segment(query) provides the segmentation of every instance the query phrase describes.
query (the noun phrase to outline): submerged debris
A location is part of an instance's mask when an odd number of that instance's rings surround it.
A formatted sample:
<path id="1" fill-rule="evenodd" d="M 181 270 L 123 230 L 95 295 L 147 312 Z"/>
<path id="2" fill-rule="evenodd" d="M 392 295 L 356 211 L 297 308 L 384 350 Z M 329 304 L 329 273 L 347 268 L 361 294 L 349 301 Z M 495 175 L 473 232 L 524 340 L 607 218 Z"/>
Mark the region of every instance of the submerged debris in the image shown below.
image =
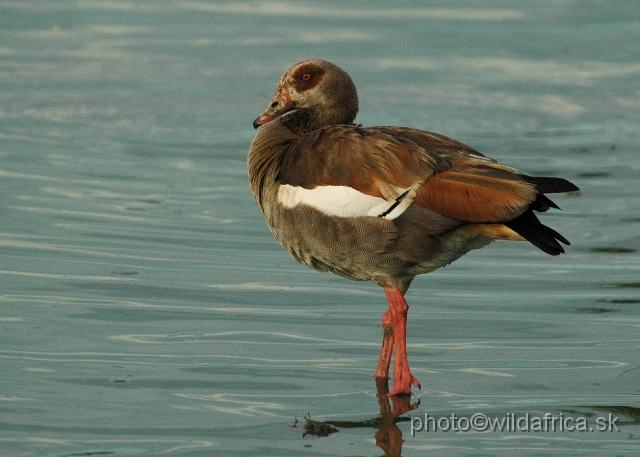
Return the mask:
<path id="1" fill-rule="evenodd" d="M 326 437 L 340 430 L 327 423 L 322 422 L 313 420 L 310 417 L 310 412 L 307 416 L 305 419 L 306 423 L 304 427 L 305 431 L 303 434 L 303 438 L 307 435 L 322 437 Z"/>

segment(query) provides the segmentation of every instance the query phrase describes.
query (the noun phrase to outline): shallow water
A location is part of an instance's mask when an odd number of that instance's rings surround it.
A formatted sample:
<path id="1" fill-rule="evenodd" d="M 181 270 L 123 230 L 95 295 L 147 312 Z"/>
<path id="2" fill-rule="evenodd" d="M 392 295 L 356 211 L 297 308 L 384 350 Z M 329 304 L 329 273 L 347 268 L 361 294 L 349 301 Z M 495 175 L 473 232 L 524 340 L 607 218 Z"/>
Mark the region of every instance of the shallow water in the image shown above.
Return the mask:
<path id="1" fill-rule="evenodd" d="M 6 456 L 136 455 L 205 456 L 366 455 L 461 455 L 637 455 L 640 449 L 639 357 L 640 295 L 639 229 L 640 65 L 640 7 L 635 1 L 603 2 L 440 2 L 428 8 L 419 2 L 371 3 L 364 12 L 357 2 L 290 3 L 4 1 L 0 6 L 0 330 L 0 444 Z M 423 384 L 409 403 L 378 398 L 373 376 L 381 338 L 380 317 L 387 306 L 379 287 L 321 274 L 298 266 L 271 236 L 246 183 L 246 153 L 254 132 L 250 123 L 267 106 L 280 73 L 295 61 L 316 56 L 334 61 L 350 72 L 360 90 L 362 124 L 404 125 L 436 131 L 463 140 L 487 155 L 531 173 L 566 177 L 582 191 L 553 198 L 565 211 L 545 214 L 542 219 L 572 241 L 566 255 L 554 259 L 524 243 L 497 242 L 434 273 L 417 278 L 409 292 L 408 346 L 412 370 Z M 540 416 L 548 413 L 576 418 L 619 417 L 619 432 L 418 432 L 412 437 L 410 418 L 486 415 L 494 418 Z M 303 435 L 306 414 L 314 420 L 334 423 L 340 432 L 324 438 Z"/>

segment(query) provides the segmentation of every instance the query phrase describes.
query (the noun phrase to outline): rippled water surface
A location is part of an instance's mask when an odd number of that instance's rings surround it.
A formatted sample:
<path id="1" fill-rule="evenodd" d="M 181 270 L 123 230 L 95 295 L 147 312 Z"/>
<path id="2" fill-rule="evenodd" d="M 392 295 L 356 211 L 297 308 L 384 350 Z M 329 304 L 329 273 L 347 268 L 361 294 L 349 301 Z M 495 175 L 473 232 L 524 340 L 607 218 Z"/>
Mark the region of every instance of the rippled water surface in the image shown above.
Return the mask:
<path id="1" fill-rule="evenodd" d="M 0 446 L 5 456 L 167 455 L 172 456 L 396 456 L 510 456 L 637 455 L 640 451 L 639 355 L 640 143 L 640 6 L 636 1 L 386 2 L 359 2 L 35 1 L 0 2 Z M 543 219 L 573 242 L 566 255 L 555 259 L 524 243 L 497 242 L 437 272 L 417 278 L 409 292 L 408 346 L 412 370 L 424 386 L 410 400 L 391 402 L 377 393 L 373 376 L 381 339 L 380 317 L 387 307 L 383 291 L 372 283 L 357 283 L 302 268 L 273 239 L 247 186 L 246 154 L 254 132 L 250 124 L 269 102 L 279 75 L 292 63 L 311 56 L 330 59 L 349 71 L 359 89 L 362 123 L 414 126 L 456 137 L 502 162 L 534 174 L 560 175 L 575 182 L 582 191 L 553 198 L 565 211 L 545 214 Z M 554 415 L 586 420 L 594 431 L 597 417 L 618 417 L 619 431 L 411 432 L 411 418 L 471 417 L 478 412 L 497 418 Z M 332 423 L 340 431 L 328 437 L 303 436 L 306 414 L 313 420 Z"/>

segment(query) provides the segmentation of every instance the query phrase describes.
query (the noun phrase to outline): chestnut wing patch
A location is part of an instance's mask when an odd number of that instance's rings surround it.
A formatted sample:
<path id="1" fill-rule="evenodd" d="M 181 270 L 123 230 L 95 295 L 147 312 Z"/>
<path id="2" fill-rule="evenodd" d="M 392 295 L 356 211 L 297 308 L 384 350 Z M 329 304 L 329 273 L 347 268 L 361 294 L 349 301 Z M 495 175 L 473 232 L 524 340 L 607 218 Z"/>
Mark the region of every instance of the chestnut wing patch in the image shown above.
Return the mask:
<path id="1" fill-rule="evenodd" d="M 434 175 L 423 182 L 413 203 L 442 215 L 462 221 L 475 223 L 508 221 L 524 213 L 537 197 L 535 186 L 523 180 L 520 176 L 497 168 L 493 173 L 480 167 L 476 168 L 455 167 Z"/>

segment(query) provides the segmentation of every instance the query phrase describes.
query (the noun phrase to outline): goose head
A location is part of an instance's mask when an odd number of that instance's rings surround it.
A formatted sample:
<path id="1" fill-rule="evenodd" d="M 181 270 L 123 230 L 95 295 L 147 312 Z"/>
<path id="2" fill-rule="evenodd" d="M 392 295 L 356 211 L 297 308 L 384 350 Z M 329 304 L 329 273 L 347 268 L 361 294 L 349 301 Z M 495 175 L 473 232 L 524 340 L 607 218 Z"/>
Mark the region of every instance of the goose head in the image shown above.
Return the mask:
<path id="1" fill-rule="evenodd" d="M 294 64 L 281 76 L 274 96 L 264 112 L 253 123 L 254 129 L 278 119 L 289 129 L 299 133 L 307 133 L 326 126 L 353 123 L 358 111 L 358 100 L 356 88 L 350 76 L 338 66 L 327 61 L 319 59 L 311 59 Z"/>

